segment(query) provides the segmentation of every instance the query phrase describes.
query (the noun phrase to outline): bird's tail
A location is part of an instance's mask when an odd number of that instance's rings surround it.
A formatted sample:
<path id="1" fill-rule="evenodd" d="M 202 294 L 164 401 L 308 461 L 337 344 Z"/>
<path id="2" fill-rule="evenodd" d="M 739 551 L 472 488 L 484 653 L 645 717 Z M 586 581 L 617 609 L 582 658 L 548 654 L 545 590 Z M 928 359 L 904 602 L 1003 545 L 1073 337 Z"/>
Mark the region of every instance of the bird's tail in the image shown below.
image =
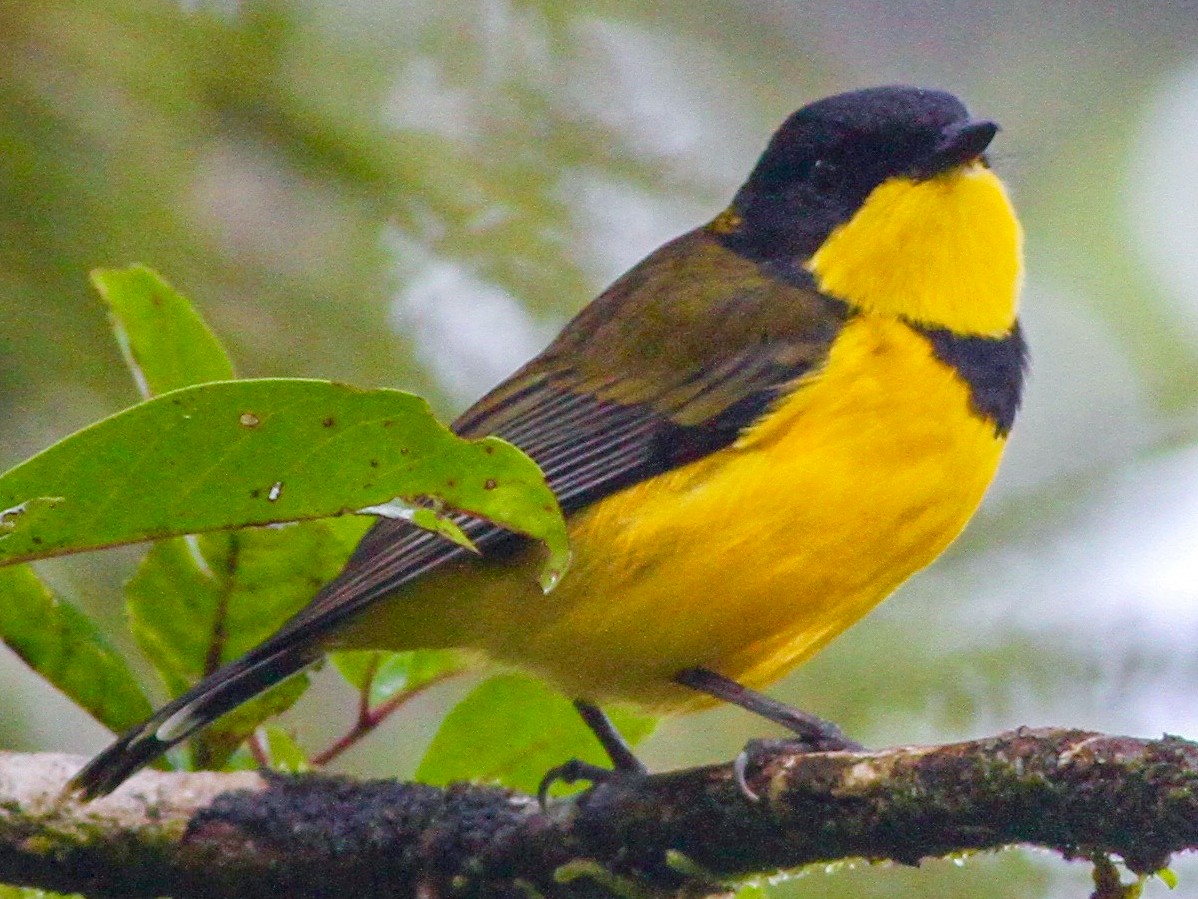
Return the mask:
<path id="1" fill-rule="evenodd" d="M 319 658 L 319 652 L 304 646 L 271 647 L 268 643 L 235 662 L 220 669 L 159 710 L 142 724 L 127 732 L 87 764 L 70 782 L 67 789 L 86 801 L 110 793 L 131 775 L 189 736 L 240 704 L 309 666 Z"/>

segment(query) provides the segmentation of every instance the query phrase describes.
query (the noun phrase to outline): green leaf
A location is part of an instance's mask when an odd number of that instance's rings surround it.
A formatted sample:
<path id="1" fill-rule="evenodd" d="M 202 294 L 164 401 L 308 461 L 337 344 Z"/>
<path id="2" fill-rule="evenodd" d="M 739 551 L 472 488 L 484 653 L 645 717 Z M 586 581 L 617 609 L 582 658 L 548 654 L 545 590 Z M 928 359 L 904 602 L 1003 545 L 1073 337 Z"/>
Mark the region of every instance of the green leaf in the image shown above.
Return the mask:
<path id="1" fill-rule="evenodd" d="M 735 893 L 733 899 L 767 899 L 769 894 L 765 887 L 758 883 L 750 883 L 742 884 Z"/>
<path id="2" fill-rule="evenodd" d="M 307 755 L 299 745 L 291 733 L 277 726 L 268 725 L 263 728 L 266 739 L 266 746 L 273 769 L 290 773 L 297 773 L 312 770 Z"/>
<path id="3" fill-rule="evenodd" d="M 52 508 L 64 500 L 60 497 L 34 497 L 8 509 L 0 510 L 0 538 L 17 530 L 18 526 L 28 529 L 37 527 L 41 521 Z"/>
<path id="4" fill-rule="evenodd" d="M 361 513 L 411 522 L 421 528 L 438 534 L 444 538 L 465 548 L 477 552 L 475 545 L 468 536 L 448 515 L 445 510 L 412 505 L 401 500 L 393 500 L 387 503 L 360 509 Z"/>
<path id="5" fill-rule="evenodd" d="M 134 637 L 161 677 L 172 697 L 180 694 L 217 667 L 235 659 L 267 637 L 311 599 L 321 585 L 333 577 L 345 563 L 349 549 L 323 520 L 266 529 L 255 529 L 160 541 L 150 549 L 127 588 L 127 609 Z M 297 678 L 227 714 L 199 738 L 197 754 L 207 766 L 218 766 L 239 742 L 267 718 L 286 709 L 302 694 L 306 679 Z"/>
<path id="6" fill-rule="evenodd" d="M 27 565 L 0 569 L 0 637 L 31 667 L 111 730 L 120 731 L 132 726 L 150 714 L 151 707 L 124 660 L 98 633 L 89 619 L 72 606 L 54 596 Z"/>
<path id="7" fill-rule="evenodd" d="M 440 786 L 456 780 L 478 779 L 498 782 L 515 789 L 534 791 L 548 769 L 574 758 L 605 766 L 610 764 L 600 744 L 581 719 L 571 702 L 542 682 L 523 675 L 510 674 L 493 677 L 477 687 L 447 715 L 416 772 L 417 780 Z M 607 711 L 624 737 L 633 745 L 648 735 L 655 725 L 654 719 L 617 709 Z"/>
<path id="8" fill-rule="evenodd" d="M 143 396 L 148 397 L 200 383 L 229 380 L 235 377 L 233 367 L 223 347 L 191 304 L 151 269 L 137 265 L 124 269 L 96 269 L 91 274 L 92 283 L 108 306 L 110 321 L 125 359 Z"/>
<path id="9" fill-rule="evenodd" d="M 87 899 L 81 894 L 65 894 L 27 887 L 19 887 L 0 884 L 0 899 Z"/>
<path id="10" fill-rule="evenodd" d="M 235 659 L 267 637 L 309 601 L 322 584 L 331 579 L 346 562 L 345 547 L 329 534 L 324 522 L 316 521 L 276 528 L 204 535 L 193 540 L 179 539 L 158 542 L 150 549 L 127 587 L 127 606 L 131 629 L 143 651 L 157 669 L 172 696 L 181 693 L 214 668 Z"/>
<path id="11" fill-rule="evenodd" d="M 451 650 L 423 650 L 407 652 L 395 652 L 364 650 L 352 650 L 332 653 L 330 659 L 341 675 L 360 692 L 369 688 L 369 705 L 375 706 L 402 692 L 416 689 L 444 675 L 462 670 L 466 663 L 460 654 Z"/>
<path id="12" fill-rule="evenodd" d="M 70 436 L 0 477 L 0 510 L 40 497 L 62 498 L 56 504 L 39 507 L 38 514 L 16 517 L 9 532 L 0 536 L 0 565 L 168 536 L 335 515 L 401 498 L 410 503 L 426 496 L 545 542 L 551 551 L 544 581 L 554 583 L 568 560 L 567 534 L 556 500 L 533 462 L 516 448 L 496 438 L 461 440 L 434 419 L 422 399 L 393 389 L 364 391 L 324 381 L 269 379 L 213 383 L 178 390 L 133 407 Z"/>
<path id="13" fill-rule="evenodd" d="M 206 658 L 216 624 L 217 610 L 221 604 L 224 585 L 200 557 L 198 549 L 185 538 L 157 542 L 152 546 L 126 588 L 126 608 L 132 633 L 141 650 L 157 671 L 171 697 L 178 696 L 204 675 Z"/>
<path id="14" fill-rule="evenodd" d="M 1165 867 L 1153 872 L 1153 875 L 1159 879 L 1171 890 L 1175 890 L 1179 883 L 1178 877 L 1174 871 L 1167 867 Z"/>

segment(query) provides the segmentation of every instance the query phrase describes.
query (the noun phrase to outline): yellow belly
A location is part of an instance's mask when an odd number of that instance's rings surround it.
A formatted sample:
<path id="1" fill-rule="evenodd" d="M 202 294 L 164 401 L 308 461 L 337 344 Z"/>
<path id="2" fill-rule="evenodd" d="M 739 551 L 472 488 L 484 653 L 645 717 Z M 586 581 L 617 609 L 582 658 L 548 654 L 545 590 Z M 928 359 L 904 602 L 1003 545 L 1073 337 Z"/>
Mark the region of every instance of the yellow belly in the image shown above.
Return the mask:
<path id="1" fill-rule="evenodd" d="M 861 316 L 847 324 L 823 366 L 732 447 L 622 491 L 573 516 L 570 529 L 576 561 L 555 592 L 542 596 L 528 572 L 531 560 L 501 565 L 468 563 L 412 586 L 355 627 L 355 645 L 465 645 L 543 676 L 571 696 L 599 702 L 629 701 L 661 713 L 702 706 L 706 700 L 669 682 L 675 671 L 704 665 L 753 687 L 768 684 L 821 648 L 939 554 L 971 518 L 994 474 L 1005 442 L 970 409 L 968 388 L 956 373 L 933 357 L 925 338 L 888 316 Z"/>

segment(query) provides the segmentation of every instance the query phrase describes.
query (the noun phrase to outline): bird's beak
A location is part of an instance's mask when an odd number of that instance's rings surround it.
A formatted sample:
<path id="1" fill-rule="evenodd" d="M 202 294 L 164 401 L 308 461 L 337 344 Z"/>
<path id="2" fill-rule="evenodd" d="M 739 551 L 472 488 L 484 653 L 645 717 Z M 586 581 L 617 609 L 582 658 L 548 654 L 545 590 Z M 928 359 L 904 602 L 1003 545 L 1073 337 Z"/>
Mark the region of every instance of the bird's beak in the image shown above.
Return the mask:
<path id="1" fill-rule="evenodd" d="M 998 132 L 998 125 L 991 121 L 982 120 L 955 123 L 944 128 L 940 139 L 930 155 L 927 168 L 932 172 L 943 172 L 966 164 L 980 157 Z"/>

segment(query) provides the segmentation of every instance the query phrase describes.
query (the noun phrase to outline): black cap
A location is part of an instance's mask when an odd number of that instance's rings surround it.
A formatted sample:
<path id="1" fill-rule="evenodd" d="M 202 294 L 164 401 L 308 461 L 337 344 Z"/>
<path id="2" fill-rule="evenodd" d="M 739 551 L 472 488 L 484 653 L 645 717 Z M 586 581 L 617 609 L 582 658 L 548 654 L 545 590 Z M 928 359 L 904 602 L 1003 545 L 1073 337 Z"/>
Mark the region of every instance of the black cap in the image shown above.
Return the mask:
<path id="1" fill-rule="evenodd" d="M 891 177 L 900 176 L 922 181 L 980 158 L 999 128 L 992 122 L 971 119 L 965 106 L 951 94 L 929 89 L 887 85 L 832 96 L 807 105 L 790 116 L 776 132 L 732 205 L 744 224 L 722 238 L 731 246 L 754 257 L 803 257 L 815 252 L 834 228 L 850 218 L 873 189 Z"/>

